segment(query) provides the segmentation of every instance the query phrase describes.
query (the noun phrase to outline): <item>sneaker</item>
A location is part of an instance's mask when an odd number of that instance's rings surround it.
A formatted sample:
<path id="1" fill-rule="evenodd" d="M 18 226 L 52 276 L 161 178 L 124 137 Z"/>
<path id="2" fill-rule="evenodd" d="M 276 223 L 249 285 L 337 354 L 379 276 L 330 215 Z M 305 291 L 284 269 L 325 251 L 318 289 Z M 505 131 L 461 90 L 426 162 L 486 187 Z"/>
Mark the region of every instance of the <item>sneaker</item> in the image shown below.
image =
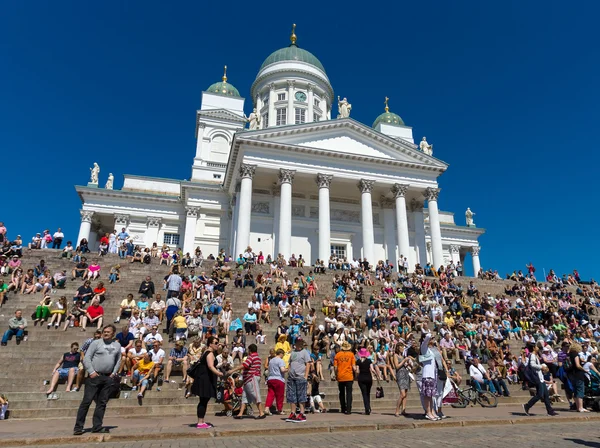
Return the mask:
<path id="1" fill-rule="evenodd" d="M 208 429 L 213 427 L 212 425 L 207 423 L 202 423 L 204 424 L 197 424 L 196 427 L 198 429 Z"/>
<path id="2" fill-rule="evenodd" d="M 133 386 L 131 390 L 134 391 L 138 390 L 137 389 L 137 386 Z"/>
<path id="3" fill-rule="evenodd" d="M 292 411 L 286 420 L 286 422 L 296 422 L 297 418 L 296 413 L 295 415 Z"/>
<path id="4" fill-rule="evenodd" d="M 79 390 L 77 389 L 79 388 L 75 387 L 71 389 L 71 392 L 76 392 Z"/>
<path id="5" fill-rule="evenodd" d="M 558 413 L 553 410 L 546 415 L 550 416 L 558 416 Z"/>
<path id="6" fill-rule="evenodd" d="M 522 406 L 524 413 L 528 416 L 530 416 L 529 411 L 529 410 L 526 405 L 527 404 L 523 404 Z"/>
<path id="7" fill-rule="evenodd" d="M 76 429 L 73 431 L 73 435 L 77 436 L 81 435 L 85 434 L 84 433 L 83 429 Z"/>
<path id="8" fill-rule="evenodd" d="M 297 415 L 296 418 L 295 422 L 306 422 L 306 416 L 305 418 L 304 414 L 301 413 Z"/>

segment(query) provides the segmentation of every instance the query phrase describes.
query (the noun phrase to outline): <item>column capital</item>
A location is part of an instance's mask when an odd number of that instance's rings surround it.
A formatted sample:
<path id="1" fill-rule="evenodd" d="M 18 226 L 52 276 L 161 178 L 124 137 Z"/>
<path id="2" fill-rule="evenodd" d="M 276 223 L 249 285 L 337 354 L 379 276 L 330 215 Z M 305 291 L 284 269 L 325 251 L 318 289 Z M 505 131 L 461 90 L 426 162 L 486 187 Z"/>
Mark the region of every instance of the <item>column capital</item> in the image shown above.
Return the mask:
<path id="1" fill-rule="evenodd" d="M 280 169 L 279 172 L 278 176 L 279 182 L 280 184 L 287 183 L 292 183 L 295 175 L 295 170 Z"/>
<path id="2" fill-rule="evenodd" d="M 256 165 L 244 164 L 243 163 L 240 167 L 239 172 L 241 177 L 244 178 L 253 178 L 256 169 Z"/>
<path id="3" fill-rule="evenodd" d="M 430 201 L 437 201 L 441 189 L 437 188 L 429 188 L 425 189 L 424 194 L 427 200 Z"/>
<path id="4" fill-rule="evenodd" d="M 315 86 L 314 84 L 309 83 L 307 86 L 307 91 L 312 92 Z"/>
<path id="5" fill-rule="evenodd" d="M 293 88 L 295 85 L 295 80 L 287 80 L 288 89 L 289 88 Z"/>
<path id="6" fill-rule="evenodd" d="M 362 193 L 370 193 L 372 192 L 375 181 L 366 179 L 361 179 L 357 185 L 361 192 Z"/>
<path id="7" fill-rule="evenodd" d="M 323 174 L 319 173 L 316 178 L 316 182 L 319 188 L 329 188 L 333 178 L 333 175 Z"/>
<path id="8" fill-rule="evenodd" d="M 94 212 L 89 210 L 80 210 L 81 221 L 84 222 L 91 222 L 94 214 Z"/>
<path id="9" fill-rule="evenodd" d="M 149 217 L 151 216 L 147 217 L 147 226 L 149 227 L 153 227 L 155 228 L 160 227 L 162 220 L 162 218 L 160 217 Z"/>
<path id="10" fill-rule="evenodd" d="M 197 218 L 199 213 L 200 209 L 201 208 L 197 207 L 186 206 L 185 208 L 187 217 L 192 217 Z"/>
<path id="11" fill-rule="evenodd" d="M 410 185 L 406 184 L 400 184 L 396 183 L 392 188 L 392 192 L 394 196 L 394 198 L 403 197 L 404 197 Z"/>
<path id="12" fill-rule="evenodd" d="M 478 256 L 480 251 L 480 246 L 475 246 L 471 247 L 472 256 Z"/>
<path id="13" fill-rule="evenodd" d="M 461 246 L 459 245 L 450 245 L 450 252 L 453 254 L 459 254 Z"/>
<path id="14" fill-rule="evenodd" d="M 274 91 L 275 89 L 275 82 L 274 84 L 273 82 L 268 85 L 270 91 Z"/>
<path id="15" fill-rule="evenodd" d="M 125 214 L 114 214 L 115 221 L 116 225 L 121 225 L 126 226 L 129 221 L 129 215 Z"/>
<path id="16" fill-rule="evenodd" d="M 422 211 L 424 207 L 424 205 L 423 201 L 417 201 L 414 197 L 411 201 L 410 205 L 412 213 L 413 212 L 418 211 Z"/>

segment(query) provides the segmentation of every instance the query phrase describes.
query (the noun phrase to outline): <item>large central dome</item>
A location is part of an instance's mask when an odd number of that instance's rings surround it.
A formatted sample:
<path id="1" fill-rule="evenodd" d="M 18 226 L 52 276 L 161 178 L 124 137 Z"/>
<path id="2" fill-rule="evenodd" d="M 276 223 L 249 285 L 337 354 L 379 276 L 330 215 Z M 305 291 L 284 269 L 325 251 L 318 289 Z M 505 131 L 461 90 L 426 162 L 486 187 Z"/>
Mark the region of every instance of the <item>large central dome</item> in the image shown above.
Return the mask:
<path id="1" fill-rule="evenodd" d="M 287 47 L 279 49 L 267 57 L 261 66 L 259 72 L 269 65 L 279 62 L 286 61 L 295 61 L 304 62 L 314 66 L 319 69 L 325 74 L 325 70 L 321 62 L 310 52 L 298 47 L 295 42 Z"/>

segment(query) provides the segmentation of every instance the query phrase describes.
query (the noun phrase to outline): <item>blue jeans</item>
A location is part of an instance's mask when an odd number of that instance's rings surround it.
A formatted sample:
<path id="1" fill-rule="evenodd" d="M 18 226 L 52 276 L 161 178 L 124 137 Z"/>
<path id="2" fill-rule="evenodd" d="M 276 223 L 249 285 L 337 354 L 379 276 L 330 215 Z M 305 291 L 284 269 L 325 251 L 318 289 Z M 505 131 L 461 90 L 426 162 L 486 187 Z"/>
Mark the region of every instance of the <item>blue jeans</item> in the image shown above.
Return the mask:
<path id="1" fill-rule="evenodd" d="M 109 275 L 109 282 L 112 283 L 116 282 L 117 278 L 117 274 L 113 273 Z"/>
<path id="2" fill-rule="evenodd" d="M 17 328 L 19 329 L 9 329 L 5 332 L 1 342 L 3 343 L 7 343 L 9 339 L 11 339 L 15 334 L 17 338 L 22 338 L 24 333 L 23 329 Z"/>
<path id="3" fill-rule="evenodd" d="M 214 304 L 210 305 L 209 309 L 213 314 L 214 315 L 218 316 L 221 312 L 222 311 L 222 307 L 217 304 Z"/>
<path id="4" fill-rule="evenodd" d="M 493 384 L 490 380 L 486 379 L 484 379 L 484 385 L 491 393 L 496 394 L 497 392 Z M 481 384 L 477 381 L 472 379 L 472 383 L 477 391 L 481 393 L 482 389 Z"/>

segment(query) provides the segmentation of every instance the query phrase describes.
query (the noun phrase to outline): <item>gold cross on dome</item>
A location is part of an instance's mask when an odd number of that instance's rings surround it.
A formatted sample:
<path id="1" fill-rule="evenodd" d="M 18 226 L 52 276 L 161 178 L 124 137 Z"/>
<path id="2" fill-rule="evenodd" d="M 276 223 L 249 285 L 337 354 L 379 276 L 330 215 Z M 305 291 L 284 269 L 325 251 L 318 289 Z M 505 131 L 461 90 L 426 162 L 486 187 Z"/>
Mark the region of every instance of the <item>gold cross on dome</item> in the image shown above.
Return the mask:
<path id="1" fill-rule="evenodd" d="M 292 29 L 292 33 L 290 37 L 290 38 L 292 45 L 294 45 L 296 44 L 297 36 L 296 37 L 295 32 L 296 24 L 293 24 Z"/>
<path id="2" fill-rule="evenodd" d="M 385 111 L 388 112 L 389 112 L 389 110 L 388 103 L 389 99 L 386 95 L 384 103 L 385 105 Z"/>
<path id="3" fill-rule="evenodd" d="M 222 78 L 222 81 L 225 82 L 227 81 L 227 77 L 226 73 L 227 71 L 227 67 L 225 64 L 224 69 L 224 74 Z"/>

